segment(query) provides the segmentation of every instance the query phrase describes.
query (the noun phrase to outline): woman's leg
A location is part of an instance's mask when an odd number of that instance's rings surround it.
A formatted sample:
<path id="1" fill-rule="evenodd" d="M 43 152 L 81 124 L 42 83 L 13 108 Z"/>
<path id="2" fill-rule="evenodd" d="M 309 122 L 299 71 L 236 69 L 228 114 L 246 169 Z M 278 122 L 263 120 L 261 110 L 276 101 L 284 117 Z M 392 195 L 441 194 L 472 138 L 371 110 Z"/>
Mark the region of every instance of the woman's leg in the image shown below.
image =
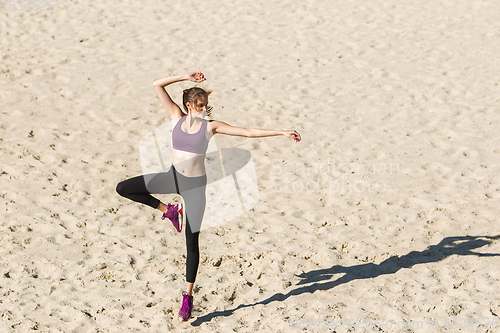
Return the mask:
<path id="1" fill-rule="evenodd" d="M 131 178 L 117 184 L 116 191 L 122 196 L 134 201 L 145 204 L 155 209 L 161 210 L 162 212 L 166 212 L 166 206 L 159 200 L 153 197 L 151 194 L 168 194 L 177 193 L 176 190 L 175 181 L 173 175 L 173 171 L 172 167 L 169 171 L 164 173 L 148 174 Z"/>
<path id="2" fill-rule="evenodd" d="M 151 196 L 151 195 L 146 188 L 144 176 L 138 176 L 123 181 L 117 184 L 116 190 L 118 194 L 133 201 L 145 204 L 153 208 L 157 209 L 161 201 Z"/>
<path id="3" fill-rule="evenodd" d="M 193 193 L 183 196 L 185 201 L 186 209 L 186 222 L 185 231 L 187 252 L 186 267 L 186 272 L 187 292 L 190 296 L 192 293 L 192 288 L 195 281 L 199 264 L 200 253 L 199 252 L 199 237 L 201 226 L 201 221 L 203 217 L 203 213 L 205 208 L 205 186 L 197 190 L 198 193 Z M 192 192 L 193 190 L 187 191 Z"/>
<path id="4" fill-rule="evenodd" d="M 186 267 L 186 291 L 188 295 L 192 295 L 192 290 L 196 277 L 199 264 L 200 253 L 199 252 L 199 236 L 206 203 L 206 199 L 205 195 L 206 189 L 206 176 L 196 177 L 186 177 L 178 173 L 176 173 L 180 191 L 185 203 L 186 221 L 185 231 L 187 252 Z"/>
<path id="5" fill-rule="evenodd" d="M 206 183 L 206 176 L 190 178 L 176 173 L 180 193 L 183 197 L 185 202 L 186 222 L 185 231 L 187 252 L 186 267 L 186 292 L 191 296 L 199 264 L 200 253 L 199 252 L 199 232 L 204 213 L 206 201 L 205 195 Z M 115 189 L 120 195 L 130 199 L 147 205 L 153 208 L 161 210 L 162 205 L 166 208 L 159 200 L 150 195 L 152 193 L 161 194 L 178 193 L 175 183 L 176 180 L 173 174 L 176 169 L 172 167 L 167 173 L 149 174 L 128 179 L 119 183 Z"/>
<path id="6" fill-rule="evenodd" d="M 191 296 L 198 269 L 200 256 L 199 249 L 199 236 L 200 232 L 193 233 L 190 228 L 189 223 L 186 223 L 185 229 L 186 243 L 187 250 L 186 267 L 186 290 L 187 294 Z"/>

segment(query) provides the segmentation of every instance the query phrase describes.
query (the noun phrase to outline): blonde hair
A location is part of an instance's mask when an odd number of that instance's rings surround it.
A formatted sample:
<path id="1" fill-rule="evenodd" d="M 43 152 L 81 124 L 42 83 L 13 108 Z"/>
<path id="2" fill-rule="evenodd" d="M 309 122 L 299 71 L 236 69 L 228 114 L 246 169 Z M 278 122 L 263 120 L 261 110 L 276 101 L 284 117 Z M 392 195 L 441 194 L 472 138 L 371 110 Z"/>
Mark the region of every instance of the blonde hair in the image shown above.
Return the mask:
<path id="1" fill-rule="evenodd" d="M 204 89 L 197 87 L 191 87 L 193 88 L 185 89 L 183 92 L 183 107 L 186 112 L 186 114 L 190 112 L 189 111 L 186 105 L 186 103 L 195 104 L 197 100 L 201 97 L 205 97 L 208 98 L 208 97 L 211 93 L 211 91 L 205 91 Z M 207 116 L 211 116 L 212 107 L 207 105 Z"/>

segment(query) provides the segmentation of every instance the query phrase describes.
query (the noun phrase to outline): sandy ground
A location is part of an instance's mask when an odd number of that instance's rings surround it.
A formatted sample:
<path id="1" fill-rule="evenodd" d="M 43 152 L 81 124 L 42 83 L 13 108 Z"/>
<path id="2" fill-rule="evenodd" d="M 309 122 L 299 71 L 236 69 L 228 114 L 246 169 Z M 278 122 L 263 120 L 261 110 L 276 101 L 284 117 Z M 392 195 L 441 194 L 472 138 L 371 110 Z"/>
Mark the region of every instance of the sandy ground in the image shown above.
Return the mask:
<path id="1" fill-rule="evenodd" d="M 52 12 L 9 11 L 8 2 L 0 15 L 0 148 L 0 210 L 0 328 L 2 332 L 288 332 L 292 331 L 381 332 L 493 332 L 499 330 L 500 300 L 500 243 L 498 227 L 500 188 L 500 151 L 499 136 L 500 68 L 500 2 L 492 0 L 450 1 L 292 1 L 288 0 L 252 1 L 56 1 Z M 201 232 L 202 256 L 195 289 L 193 320 L 182 324 L 175 322 L 184 286 L 185 240 L 152 209 L 122 198 L 114 190 L 119 181 L 141 174 L 139 141 L 168 118 L 152 88 L 153 79 L 200 69 L 208 79 L 201 86 L 212 90 L 213 118 L 236 126 L 275 129 L 295 129 L 303 135 L 301 144 L 282 137 L 251 139 L 216 135 L 217 146 L 247 149 L 251 152 L 259 187 L 259 201 L 252 211 L 222 225 Z M 171 94 L 179 103 L 182 90 L 193 85 L 187 82 L 168 87 Z"/>

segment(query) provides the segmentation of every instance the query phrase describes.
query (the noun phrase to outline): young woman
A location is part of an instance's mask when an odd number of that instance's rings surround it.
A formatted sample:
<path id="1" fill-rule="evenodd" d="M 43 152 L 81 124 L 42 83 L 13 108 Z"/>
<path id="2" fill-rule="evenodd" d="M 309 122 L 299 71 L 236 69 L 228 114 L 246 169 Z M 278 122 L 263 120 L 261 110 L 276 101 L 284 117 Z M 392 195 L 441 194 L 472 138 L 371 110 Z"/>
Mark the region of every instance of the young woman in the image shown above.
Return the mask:
<path id="1" fill-rule="evenodd" d="M 207 180 L 204 163 L 209 139 L 216 134 L 223 134 L 253 138 L 283 135 L 298 142 L 302 139 L 295 130 L 269 130 L 235 127 L 220 121 L 208 121 L 204 119 L 206 115 L 210 115 L 211 107 L 208 107 L 208 97 L 210 93 L 196 86 L 183 91 L 183 106 L 186 114 L 174 103 L 164 88 L 173 83 L 187 80 L 198 83 L 205 82 L 205 77 L 200 71 L 187 74 L 163 78 L 153 81 L 155 92 L 175 125 L 172 134 L 173 151 L 172 166 L 168 172 L 138 176 L 121 182 L 117 186 L 116 191 L 122 196 L 147 205 L 164 213 L 162 219 L 169 217 L 179 233 L 182 227 L 178 225 L 179 214 L 183 211 L 177 211 L 178 206 L 166 205 L 155 198 L 150 194 L 160 194 L 179 193 L 183 198 L 185 203 L 184 212 L 186 216 L 185 232 L 187 249 L 186 272 L 186 290 L 183 294 L 183 300 L 179 316 L 184 322 L 190 318 L 193 306 L 193 298 L 192 293 L 199 263 L 199 232 L 205 208 L 205 190 Z"/>

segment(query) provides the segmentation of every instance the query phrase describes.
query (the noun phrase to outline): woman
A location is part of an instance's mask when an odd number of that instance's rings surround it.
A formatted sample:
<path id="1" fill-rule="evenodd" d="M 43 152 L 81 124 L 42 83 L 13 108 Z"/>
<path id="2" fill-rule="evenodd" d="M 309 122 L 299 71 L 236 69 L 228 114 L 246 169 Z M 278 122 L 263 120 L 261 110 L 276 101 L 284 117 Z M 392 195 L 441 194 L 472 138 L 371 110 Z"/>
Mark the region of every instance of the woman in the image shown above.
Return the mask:
<path id="1" fill-rule="evenodd" d="M 187 74 L 163 78 L 153 81 L 155 92 L 175 125 L 172 134 L 173 151 L 172 166 L 168 172 L 138 176 L 119 183 L 116 189 L 119 194 L 130 199 L 150 206 L 164 213 L 162 219 L 169 217 L 179 233 L 183 225 L 179 227 L 177 217 L 182 211 L 177 211 L 177 206 L 167 205 L 150 195 L 156 194 L 179 193 L 183 198 L 185 203 L 184 212 L 186 216 L 185 232 L 187 249 L 186 272 L 186 290 L 183 294 L 183 301 L 179 316 L 184 322 L 190 318 L 193 306 L 193 298 L 192 293 L 199 263 L 199 232 L 205 208 L 205 201 L 206 175 L 204 162 L 209 139 L 216 134 L 222 134 L 252 138 L 282 135 L 300 142 L 301 136 L 294 130 L 271 130 L 240 128 L 232 126 L 220 121 L 208 121 L 204 119 L 206 115 L 210 115 L 211 107 L 208 107 L 208 97 L 209 93 L 197 86 L 183 91 L 183 107 L 187 114 L 183 113 L 179 107 L 172 100 L 164 88 L 173 83 L 187 80 L 198 83 L 205 82 L 205 77 L 200 71 Z"/>

